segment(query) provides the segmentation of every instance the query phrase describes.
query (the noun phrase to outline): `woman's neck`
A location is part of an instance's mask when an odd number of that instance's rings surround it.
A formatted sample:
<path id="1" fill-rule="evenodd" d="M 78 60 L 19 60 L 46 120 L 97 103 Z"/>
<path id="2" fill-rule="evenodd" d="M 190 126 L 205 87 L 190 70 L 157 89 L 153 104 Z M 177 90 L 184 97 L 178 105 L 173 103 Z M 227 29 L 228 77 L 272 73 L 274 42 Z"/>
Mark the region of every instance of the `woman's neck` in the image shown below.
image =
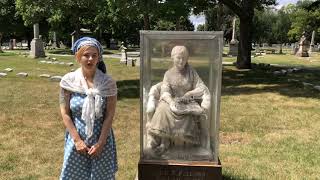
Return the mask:
<path id="1" fill-rule="evenodd" d="M 94 75 L 95 75 L 95 71 L 86 71 L 86 70 L 82 68 L 82 72 L 85 79 L 89 81 L 93 81 Z"/>

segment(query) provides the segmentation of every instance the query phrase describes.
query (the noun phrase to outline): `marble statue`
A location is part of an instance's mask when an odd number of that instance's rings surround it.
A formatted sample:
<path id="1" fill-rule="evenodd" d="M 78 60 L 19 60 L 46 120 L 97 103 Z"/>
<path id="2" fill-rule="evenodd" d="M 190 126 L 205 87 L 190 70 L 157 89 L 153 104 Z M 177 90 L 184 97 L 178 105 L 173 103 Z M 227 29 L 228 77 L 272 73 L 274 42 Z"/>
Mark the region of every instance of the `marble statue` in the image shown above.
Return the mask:
<path id="1" fill-rule="evenodd" d="M 210 98 L 211 98 L 209 90 L 199 76 L 195 69 L 188 64 L 189 53 L 185 46 L 175 46 L 171 52 L 171 57 L 173 61 L 173 66 L 164 73 L 163 81 L 151 87 L 147 104 L 147 116 L 148 121 L 146 125 L 147 133 L 147 149 L 149 149 L 149 155 L 157 158 L 166 159 L 167 153 L 170 149 L 181 149 L 189 147 L 195 147 L 206 146 L 201 139 L 201 136 L 207 136 L 207 133 L 202 122 L 206 122 L 208 118 L 208 113 L 210 106 Z"/>

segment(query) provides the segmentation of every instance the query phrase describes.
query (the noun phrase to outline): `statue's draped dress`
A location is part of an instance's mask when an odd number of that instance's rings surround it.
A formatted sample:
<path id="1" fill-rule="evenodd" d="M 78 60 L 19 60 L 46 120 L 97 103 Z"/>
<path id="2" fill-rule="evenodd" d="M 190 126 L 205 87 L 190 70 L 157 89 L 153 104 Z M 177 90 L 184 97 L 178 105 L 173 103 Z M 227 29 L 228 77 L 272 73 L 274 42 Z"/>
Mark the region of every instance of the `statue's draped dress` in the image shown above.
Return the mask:
<path id="1" fill-rule="evenodd" d="M 150 124 L 148 128 L 148 132 L 152 135 L 160 137 L 168 138 L 174 140 L 178 139 L 185 142 L 193 144 L 200 144 L 199 118 L 200 119 L 198 115 L 190 114 L 177 114 L 171 111 L 169 104 L 161 97 L 169 95 L 174 99 L 181 97 L 187 92 L 193 90 L 197 88 L 201 91 L 206 87 L 205 85 L 195 70 L 187 64 L 183 73 L 178 72 L 175 68 L 171 68 L 165 73 L 163 81 L 161 88 L 160 101 L 151 120 Z"/>

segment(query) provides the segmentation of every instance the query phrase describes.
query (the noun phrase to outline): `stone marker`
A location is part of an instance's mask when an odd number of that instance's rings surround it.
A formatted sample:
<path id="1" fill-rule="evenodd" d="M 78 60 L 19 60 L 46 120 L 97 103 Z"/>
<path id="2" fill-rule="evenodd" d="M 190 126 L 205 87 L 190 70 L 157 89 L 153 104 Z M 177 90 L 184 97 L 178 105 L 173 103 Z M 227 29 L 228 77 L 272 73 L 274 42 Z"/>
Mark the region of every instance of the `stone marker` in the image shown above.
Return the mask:
<path id="1" fill-rule="evenodd" d="M 0 72 L 0 77 L 4 77 L 7 76 L 7 73 L 4 73 Z"/>
<path id="2" fill-rule="evenodd" d="M 314 89 L 318 90 L 319 92 L 320 90 L 320 86 L 314 86 Z"/>
<path id="3" fill-rule="evenodd" d="M 313 84 L 304 82 L 302 82 L 303 86 L 307 87 L 308 86 L 313 86 Z"/>
<path id="4" fill-rule="evenodd" d="M 8 72 L 12 72 L 14 70 L 11 68 L 5 68 L 7 69 L 3 69 Z"/>
<path id="5" fill-rule="evenodd" d="M 232 40 L 230 41 L 229 48 L 229 55 L 233 56 L 237 56 L 238 54 L 238 43 L 239 43 L 237 39 L 235 38 L 236 28 L 236 17 L 234 17 L 233 21 L 233 25 Z"/>
<path id="6" fill-rule="evenodd" d="M 50 78 L 52 76 L 48 74 L 42 74 L 40 75 L 39 76 L 39 77 L 48 78 Z"/>
<path id="7" fill-rule="evenodd" d="M 75 65 L 71 62 L 68 63 L 66 63 L 66 65 L 71 66 Z"/>
<path id="8" fill-rule="evenodd" d="M 49 79 L 52 81 L 60 82 L 62 78 L 62 76 L 53 76 Z"/>
<path id="9" fill-rule="evenodd" d="M 34 38 L 31 42 L 31 47 L 30 56 L 34 58 L 45 57 L 45 51 L 44 53 L 43 43 L 41 39 L 39 37 L 39 24 L 37 23 L 33 25 L 34 31 Z"/>
<path id="10" fill-rule="evenodd" d="M 315 31 L 313 31 L 312 34 L 310 46 L 308 53 L 309 53 L 315 52 L 315 46 L 314 48 L 315 44 L 314 41 L 315 35 Z"/>
<path id="11" fill-rule="evenodd" d="M 28 73 L 24 72 L 19 72 L 21 73 L 17 73 L 16 76 L 21 77 L 27 77 L 28 75 Z"/>

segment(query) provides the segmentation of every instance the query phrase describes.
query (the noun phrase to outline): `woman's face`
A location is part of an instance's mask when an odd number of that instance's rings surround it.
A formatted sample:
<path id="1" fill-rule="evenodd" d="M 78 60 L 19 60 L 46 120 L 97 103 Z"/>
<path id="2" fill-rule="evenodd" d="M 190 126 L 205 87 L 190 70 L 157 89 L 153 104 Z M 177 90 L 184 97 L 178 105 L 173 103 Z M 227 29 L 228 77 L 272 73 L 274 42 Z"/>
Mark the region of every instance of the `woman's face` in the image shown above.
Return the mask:
<path id="1" fill-rule="evenodd" d="M 97 48 L 93 47 L 89 47 L 83 52 L 81 56 L 78 60 L 78 62 L 81 66 L 83 68 L 86 70 L 92 71 L 96 69 L 96 66 L 99 60 L 99 54 Z"/>
<path id="2" fill-rule="evenodd" d="M 174 55 L 173 54 L 173 58 L 172 56 L 174 65 L 178 70 L 183 70 L 187 62 L 188 58 L 186 56 L 185 57 L 183 53 L 178 53 Z"/>

